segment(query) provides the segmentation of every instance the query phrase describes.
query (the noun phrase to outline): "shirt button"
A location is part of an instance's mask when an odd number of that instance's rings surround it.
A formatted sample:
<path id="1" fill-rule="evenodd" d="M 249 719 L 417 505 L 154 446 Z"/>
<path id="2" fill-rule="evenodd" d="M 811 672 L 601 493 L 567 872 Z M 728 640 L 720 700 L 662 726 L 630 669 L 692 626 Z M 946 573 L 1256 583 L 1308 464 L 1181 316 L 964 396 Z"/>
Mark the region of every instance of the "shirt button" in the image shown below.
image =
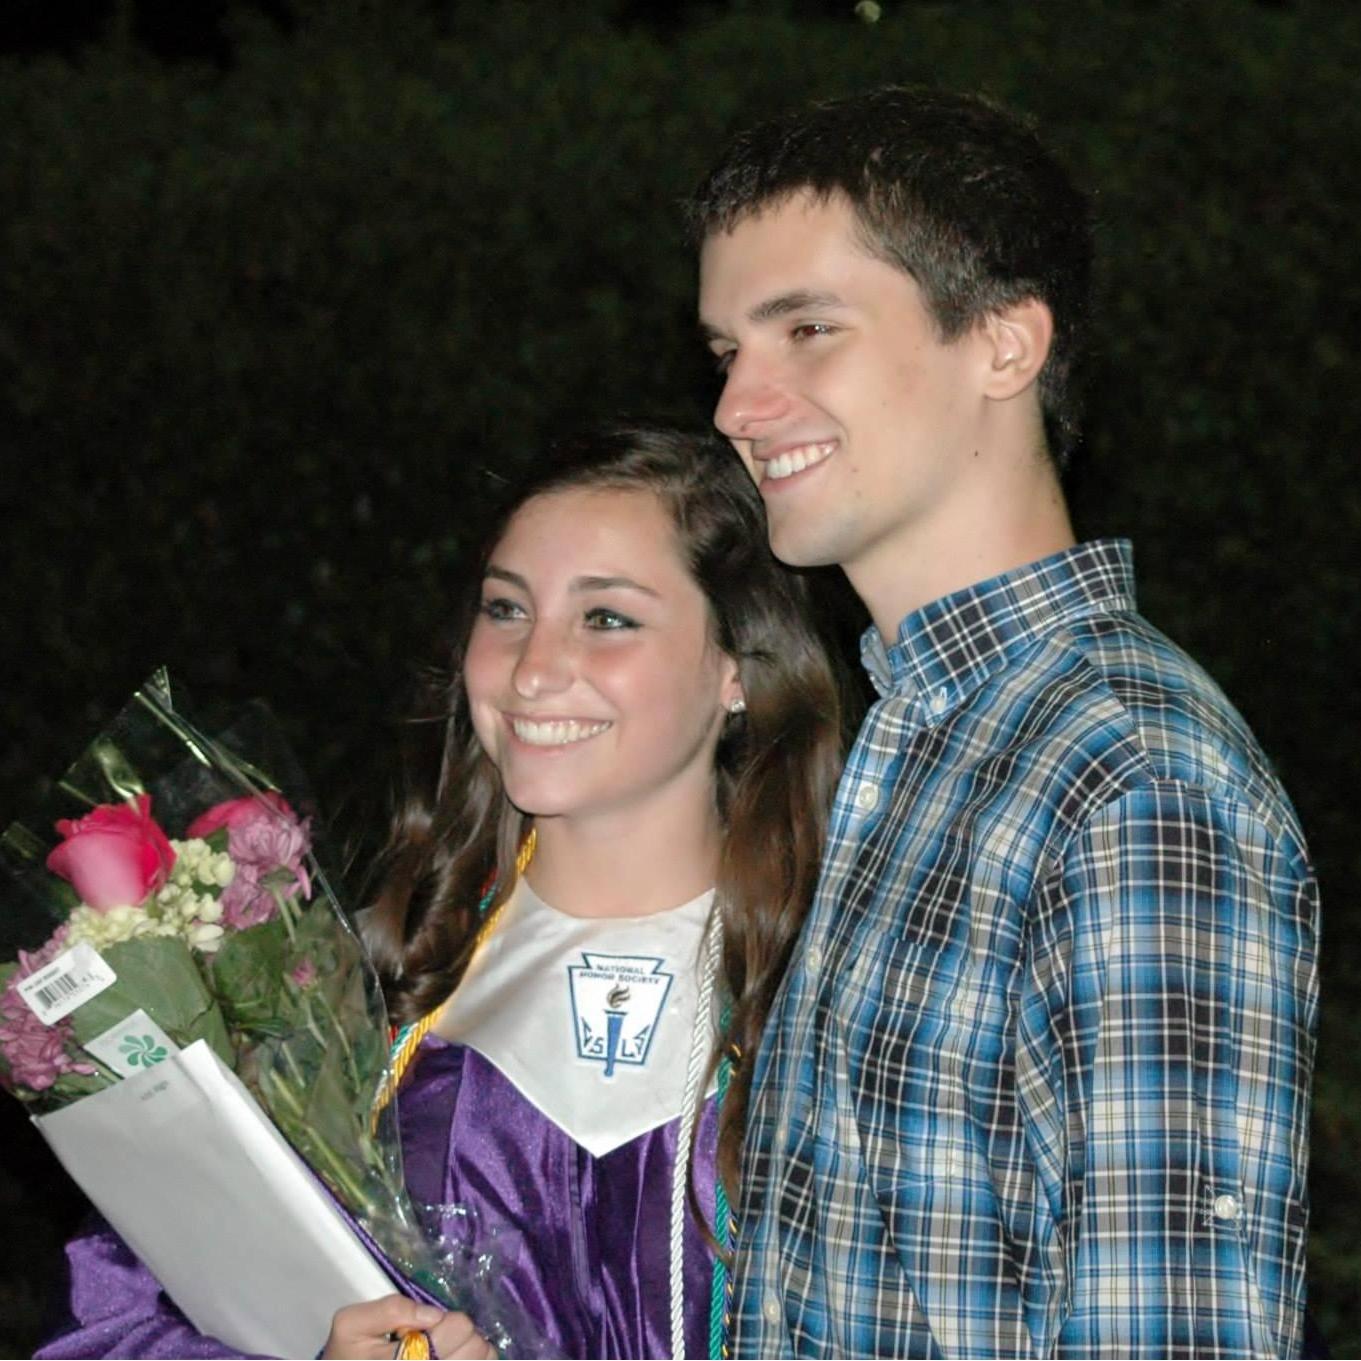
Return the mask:
<path id="1" fill-rule="evenodd" d="M 946 689 L 942 688 L 936 691 L 932 696 L 929 703 L 930 711 L 934 714 L 938 715 L 944 712 L 948 703 L 948 693 Z"/>
<path id="2" fill-rule="evenodd" d="M 805 954 L 805 967 L 808 974 L 816 974 L 820 969 L 822 962 L 822 951 L 815 945 L 809 947 Z"/>
<path id="3" fill-rule="evenodd" d="M 856 791 L 855 798 L 856 805 L 863 811 L 868 812 L 877 807 L 880 798 L 878 786 L 872 782 L 861 783 Z"/>
<path id="4" fill-rule="evenodd" d="M 1241 1203 L 1238 1197 L 1230 1194 L 1221 1194 L 1215 1198 L 1212 1209 L 1215 1218 L 1222 1221 L 1237 1220 L 1241 1213 Z"/>
<path id="5" fill-rule="evenodd" d="M 763 1315 L 766 1321 L 771 1324 L 777 1324 L 781 1317 L 781 1308 L 778 1300 L 772 1295 L 766 1295 L 762 1309 Z"/>

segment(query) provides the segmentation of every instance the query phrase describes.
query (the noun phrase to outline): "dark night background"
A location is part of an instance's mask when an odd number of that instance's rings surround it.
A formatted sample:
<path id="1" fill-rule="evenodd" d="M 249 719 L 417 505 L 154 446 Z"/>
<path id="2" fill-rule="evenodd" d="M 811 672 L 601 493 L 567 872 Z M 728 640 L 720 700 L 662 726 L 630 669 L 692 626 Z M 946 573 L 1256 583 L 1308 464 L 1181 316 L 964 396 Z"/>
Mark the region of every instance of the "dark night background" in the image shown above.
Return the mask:
<path id="1" fill-rule="evenodd" d="M 20 814 L 157 663 L 167 663 L 193 695 L 231 702 L 264 695 L 285 718 L 341 834 L 372 832 L 411 664 L 426 659 L 458 582 L 458 558 L 497 482 L 568 424 L 625 413 L 704 423 L 712 383 L 693 331 L 694 264 L 674 207 L 729 131 L 774 108 L 894 79 L 982 89 L 1034 116 L 1098 202 L 1102 292 L 1088 438 L 1070 487 L 1080 532 L 1134 537 L 1145 612 L 1210 667 L 1253 724 L 1300 808 L 1323 880 L 1325 1005 L 1315 1100 L 1311 1306 L 1336 1356 L 1361 1354 L 1360 1024 L 1349 1003 L 1361 973 L 1356 785 L 1361 749 L 1353 676 L 1361 654 L 1353 561 L 1361 524 L 1358 246 L 1361 8 L 1329 1 L 894 3 L 872 23 L 850 3 L 467 3 L 463 0 L 9 0 L 0 7 L 0 590 L 0 823 Z M 82 1204 L 16 1104 L 0 1104 L 0 1206 L 8 1256 L 0 1283 L 0 1355 L 31 1350 L 60 1279 L 60 1246 Z"/>

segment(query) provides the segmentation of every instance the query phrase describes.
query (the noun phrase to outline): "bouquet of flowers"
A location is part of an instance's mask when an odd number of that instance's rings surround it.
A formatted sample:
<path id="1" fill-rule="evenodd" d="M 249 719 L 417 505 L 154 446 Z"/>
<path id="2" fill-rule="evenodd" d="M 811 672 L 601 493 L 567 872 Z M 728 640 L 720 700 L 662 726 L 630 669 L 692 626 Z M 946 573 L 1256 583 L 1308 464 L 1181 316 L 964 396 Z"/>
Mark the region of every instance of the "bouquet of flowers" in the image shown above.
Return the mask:
<path id="1" fill-rule="evenodd" d="M 69 1169 L 121 1231 L 125 1228 L 93 1189 L 110 1146 L 101 1139 L 97 1159 L 66 1154 L 57 1134 L 104 1116 L 133 1141 L 167 1127 L 155 1101 L 174 1065 L 198 1065 L 187 1081 L 200 1096 L 219 1067 L 230 1071 L 214 1102 L 254 1101 L 341 1206 L 361 1243 L 416 1297 L 470 1312 L 495 1345 L 526 1355 L 534 1340 L 498 1297 L 486 1253 L 431 1239 L 405 1192 L 390 1092 L 387 1021 L 373 972 L 314 855 L 312 827 L 292 759 L 260 709 L 212 739 L 173 704 L 168 679 L 161 673 L 148 682 L 56 787 L 54 806 L 0 837 L 0 849 L 10 873 L 0 924 L 0 1083 L 27 1105 Z M 352 1291 L 385 1294 L 392 1286 L 359 1268 L 348 1273 Z M 154 1265 L 157 1230 L 124 1235 Z M 268 1158 L 253 1144 L 246 1161 L 257 1165 Z M 317 1236 L 336 1242 L 333 1225 Z M 227 1118 L 214 1108 L 213 1130 Z"/>

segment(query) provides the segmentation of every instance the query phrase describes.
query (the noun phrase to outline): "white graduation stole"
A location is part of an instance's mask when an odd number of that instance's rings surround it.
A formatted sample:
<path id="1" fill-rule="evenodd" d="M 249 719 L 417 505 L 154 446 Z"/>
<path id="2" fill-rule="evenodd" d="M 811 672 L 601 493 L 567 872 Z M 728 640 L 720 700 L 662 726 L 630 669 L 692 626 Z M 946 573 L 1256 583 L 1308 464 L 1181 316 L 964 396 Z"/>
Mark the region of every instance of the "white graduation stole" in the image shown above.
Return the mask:
<path id="1" fill-rule="evenodd" d="M 674 909 L 634 918 L 577 918 L 562 913 L 539 899 L 522 876 L 439 1019 L 437 1033 L 477 1051 L 502 1072 L 537 1109 L 597 1158 L 681 1114 L 686 1067 L 694 1033 L 703 932 L 714 898 L 713 889 Z M 705 1016 L 705 1049 L 713 1043 L 714 1017 Z"/>

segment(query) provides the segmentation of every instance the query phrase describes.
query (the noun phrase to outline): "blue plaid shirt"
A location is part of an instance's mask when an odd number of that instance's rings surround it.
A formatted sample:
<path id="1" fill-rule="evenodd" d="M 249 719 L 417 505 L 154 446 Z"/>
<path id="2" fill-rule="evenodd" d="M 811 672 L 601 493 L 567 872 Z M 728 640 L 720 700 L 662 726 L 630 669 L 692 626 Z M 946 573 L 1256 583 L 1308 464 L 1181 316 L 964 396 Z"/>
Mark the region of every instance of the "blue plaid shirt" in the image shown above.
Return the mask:
<path id="1" fill-rule="evenodd" d="M 746 1154 L 732 1340 L 736 1356 L 1271 1356 L 1298 1353 L 1302 1338 L 1309 1096 L 1317 1007 L 1318 890 L 1295 814 L 1246 725 L 1203 671 L 1136 613 L 1128 544 L 1095 541 L 952 595 L 908 616 L 892 649 L 867 633 L 864 659 L 881 696 L 864 723 L 838 790 L 821 884 L 758 1057 Z"/>

